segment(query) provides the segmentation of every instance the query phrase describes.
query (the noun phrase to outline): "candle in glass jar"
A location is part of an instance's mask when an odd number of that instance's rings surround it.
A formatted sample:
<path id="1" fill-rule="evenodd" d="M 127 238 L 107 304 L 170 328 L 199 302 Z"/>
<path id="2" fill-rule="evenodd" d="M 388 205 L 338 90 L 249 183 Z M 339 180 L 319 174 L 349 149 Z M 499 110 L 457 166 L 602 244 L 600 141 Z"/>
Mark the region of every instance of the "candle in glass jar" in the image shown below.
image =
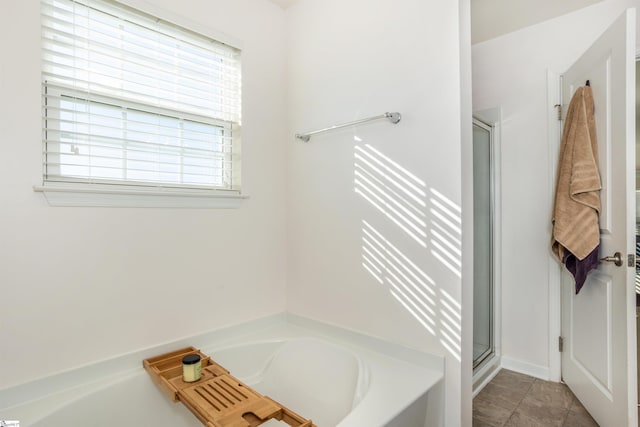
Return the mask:
<path id="1" fill-rule="evenodd" d="M 201 357 L 197 354 L 190 354 L 182 358 L 183 370 L 183 381 L 188 382 L 193 382 L 198 381 L 201 377 Z"/>

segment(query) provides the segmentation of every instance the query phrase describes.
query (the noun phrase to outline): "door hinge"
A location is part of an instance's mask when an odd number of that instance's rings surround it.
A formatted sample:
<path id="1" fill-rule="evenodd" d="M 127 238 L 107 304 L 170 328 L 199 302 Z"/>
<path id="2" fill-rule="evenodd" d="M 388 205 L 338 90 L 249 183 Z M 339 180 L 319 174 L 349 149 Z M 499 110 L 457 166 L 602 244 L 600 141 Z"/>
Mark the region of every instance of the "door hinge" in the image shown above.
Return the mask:
<path id="1" fill-rule="evenodd" d="M 562 104 L 555 104 L 554 106 L 557 110 L 557 117 L 558 121 L 562 121 Z"/>
<path id="2" fill-rule="evenodd" d="M 559 336 L 558 339 L 558 350 L 559 352 L 563 352 L 564 342 L 564 340 L 562 336 Z"/>

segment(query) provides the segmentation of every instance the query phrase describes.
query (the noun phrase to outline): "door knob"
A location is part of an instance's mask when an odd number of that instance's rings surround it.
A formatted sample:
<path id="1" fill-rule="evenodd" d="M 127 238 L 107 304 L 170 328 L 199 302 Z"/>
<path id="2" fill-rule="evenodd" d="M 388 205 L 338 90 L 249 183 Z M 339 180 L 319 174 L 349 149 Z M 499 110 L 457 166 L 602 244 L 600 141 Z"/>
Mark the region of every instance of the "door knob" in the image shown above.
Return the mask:
<path id="1" fill-rule="evenodd" d="M 598 261 L 603 262 L 612 262 L 617 266 L 622 266 L 623 264 L 622 256 L 620 252 L 616 252 L 613 256 L 605 256 Z"/>

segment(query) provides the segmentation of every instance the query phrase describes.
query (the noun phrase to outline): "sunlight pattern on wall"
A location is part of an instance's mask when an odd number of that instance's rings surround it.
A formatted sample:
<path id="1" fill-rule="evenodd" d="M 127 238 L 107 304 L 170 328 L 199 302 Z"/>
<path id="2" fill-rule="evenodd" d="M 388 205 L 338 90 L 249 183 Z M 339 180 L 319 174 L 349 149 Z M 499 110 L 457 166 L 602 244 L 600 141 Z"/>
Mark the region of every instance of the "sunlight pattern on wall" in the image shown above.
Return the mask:
<path id="1" fill-rule="evenodd" d="M 391 294 L 431 333 L 435 334 L 436 324 L 434 320 L 436 316 L 436 294 L 434 281 L 412 261 L 401 252 L 367 222 L 362 220 L 363 244 L 363 265 L 374 277 L 379 283 L 389 285 Z"/>
<path id="2" fill-rule="evenodd" d="M 439 301 L 440 341 L 443 346 L 448 349 L 451 354 L 455 356 L 458 361 L 460 361 L 461 349 L 461 305 L 448 293 L 444 289 L 439 289 Z"/>
<path id="3" fill-rule="evenodd" d="M 391 295 L 431 334 L 437 337 L 442 345 L 458 360 L 460 360 L 461 348 L 461 320 L 460 305 L 445 291 L 439 288 L 431 277 L 424 272 L 417 264 L 404 254 L 369 223 L 362 220 L 362 265 L 375 279 L 379 284 L 388 286 Z"/>
<path id="4" fill-rule="evenodd" d="M 368 144 L 355 147 L 355 192 L 363 197 L 375 208 L 384 215 L 415 241 L 423 247 L 427 247 L 427 226 L 425 217 L 426 199 L 426 186 L 424 182 Z"/>
<path id="5" fill-rule="evenodd" d="M 461 258 L 461 208 L 432 187 L 429 191 L 430 195 L 430 233 L 431 253 L 444 265 L 458 277 L 461 277 L 461 269 L 462 265 Z"/>
<path id="6" fill-rule="evenodd" d="M 398 238 L 392 242 L 379 230 L 372 225 L 373 221 L 362 220 L 362 266 L 375 280 L 379 285 L 386 287 L 395 300 L 423 327 L 440 342 L 447 352 L 459 361 L 461 357 L 461 305 L 442 285 L 438 285 L 424 270 L 425 260 L 430 259 L 440 264 L 457 277 L 461 278 L 461 208 L 440 191 L 428 187 L 425 182 L 378 150 L 367 144 L 361 144 L 354 147 L 354 189 L 373 209 L 410 239 L 403 239 L 402 235 L 392 234 Z M 419 261 L 415 259 L 415 247 L 410 251 L 402 251 L 403 245 L 413 245 L 412 241 L 417 244 L 425 257 Z M 357 142 L 361 142 L 361 138 L 353 137 Z M 412 259 L 407 253 L 414 254 Z"/>

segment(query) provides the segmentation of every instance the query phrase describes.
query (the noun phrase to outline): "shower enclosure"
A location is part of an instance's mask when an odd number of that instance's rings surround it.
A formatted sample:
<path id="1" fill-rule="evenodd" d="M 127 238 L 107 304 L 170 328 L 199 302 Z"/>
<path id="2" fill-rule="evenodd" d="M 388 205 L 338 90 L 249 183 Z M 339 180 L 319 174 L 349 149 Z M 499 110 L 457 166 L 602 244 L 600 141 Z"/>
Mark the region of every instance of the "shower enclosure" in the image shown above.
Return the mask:
<path id="1" fill-rule="evenodd" d="M 494 354 L 494 223 L 494 196 L 493 127 L 479 120 L 474 118 L 473 123 L 473 149 L 474 249 L 474 305 L 473 350 L 473 367 L 474 371 Z"/>

